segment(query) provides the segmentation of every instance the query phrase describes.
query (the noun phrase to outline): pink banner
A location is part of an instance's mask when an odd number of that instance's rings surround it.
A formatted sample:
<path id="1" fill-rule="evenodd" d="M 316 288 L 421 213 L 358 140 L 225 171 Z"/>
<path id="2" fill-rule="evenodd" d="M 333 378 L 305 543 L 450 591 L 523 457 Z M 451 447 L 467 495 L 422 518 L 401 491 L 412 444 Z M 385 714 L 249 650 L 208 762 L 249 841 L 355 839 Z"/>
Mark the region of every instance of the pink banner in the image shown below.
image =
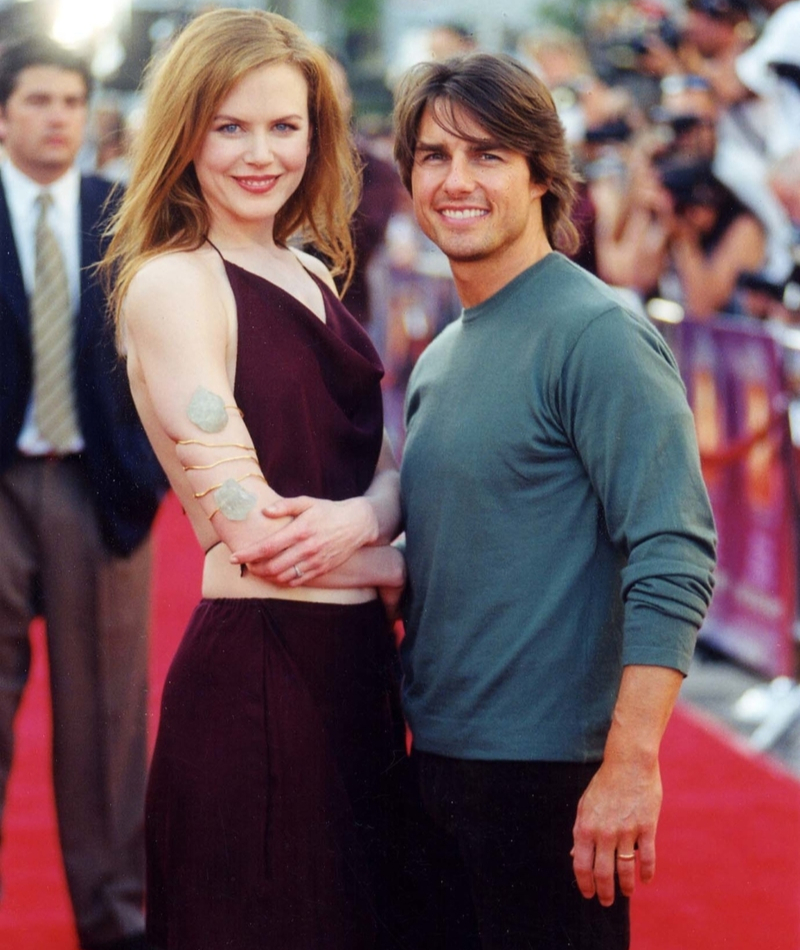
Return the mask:
<path id="1" fill-rule="evenodd" d="M 706 325 L 687 320 L 676 326 L 662 327 L 678 358 L 694 412 L 702 463 L 719 533 L 719 555 L 714 599 L 701 636 L 705 641 L 748 666 L 769 676 L 794 675 L 794 628 L 796 616 L 797 559 L 791 447 L 783 372 L 782 347 L 761 326 L 725 318 Z"/>

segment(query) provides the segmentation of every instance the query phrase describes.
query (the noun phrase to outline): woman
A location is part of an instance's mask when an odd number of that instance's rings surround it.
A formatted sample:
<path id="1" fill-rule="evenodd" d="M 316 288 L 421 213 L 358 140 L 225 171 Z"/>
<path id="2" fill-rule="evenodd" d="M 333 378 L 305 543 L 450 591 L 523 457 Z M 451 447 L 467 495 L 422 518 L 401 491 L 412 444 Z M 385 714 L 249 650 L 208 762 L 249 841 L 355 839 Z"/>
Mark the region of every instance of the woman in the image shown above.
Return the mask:
<path id="1" fill-rule="evenodd" d="M 381 429 L 380 362 L 366 335 L 338 301 L 329 271 L 286 242 L 299 231 L 344 273 L 351 264 L 348 220 L 358 193 L 353 153 L 324 56 L 289 20 L 259 11 L 219 10 L 198 17 L 181 35 L 156 70 L 130 182 L 105 264 L 114 281 L 113 299 L 132 392 L 146 430 L 206 554 L 200 601 L 169 672 L 148 791 L 148 938 L 158 950 L 373 948 L 385 909 L 391 842 L 388 835 L 391 767 L 402 755 L 402 732 L 393 716 L 390 687 L 393 643 L 377 588 L 396 593 L 403 587 L 403 559 L 389 544 L 399 525 L 397 474 Z"/>
<path id="2" fill-rule="evenodd" d="M 713 173 L 719 105 L 707 83 L 697 76 L 673 76 L 663 81 L 661 104 L 654 112 L 655 123 L 635 138 L 626 152 L 627 181 L 623 184 L 612 177 L 592 182 L 592 194 L 598 214 L 598 274 L 608 282 L 636 290 L 645 300 L 657 295 L 679 303 L 696 320 L 706 320 L 738 309 L 737 284 L 740 274 L 761 268 L 765 252 L 765 231 L 758 219 Z"/>

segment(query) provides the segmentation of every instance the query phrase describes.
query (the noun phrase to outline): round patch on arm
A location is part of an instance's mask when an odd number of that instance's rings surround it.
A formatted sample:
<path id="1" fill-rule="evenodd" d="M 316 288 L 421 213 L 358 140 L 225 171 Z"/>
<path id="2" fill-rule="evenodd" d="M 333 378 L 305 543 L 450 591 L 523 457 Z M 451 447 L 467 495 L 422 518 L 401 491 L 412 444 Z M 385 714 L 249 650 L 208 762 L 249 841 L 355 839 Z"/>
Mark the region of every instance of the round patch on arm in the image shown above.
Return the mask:
<path id="1" fill-rule="evenodd" d="M 219 512 L 225 517 L 233 521 L 243 521 L 255 506 L 257 500 L 256 496 L 245 489 L 236 481 L 231 478 L 226 480 L 214 494 L 214 498 Z"/>
<path id="2" fill-rule="evenodd" d="M 191 422 L 207 433 L 216 433 L 222 431 L 227 424 L 228 418 L 224 399 L 201 386 L 195 390 L 187 409 L 187 415 Z"/>

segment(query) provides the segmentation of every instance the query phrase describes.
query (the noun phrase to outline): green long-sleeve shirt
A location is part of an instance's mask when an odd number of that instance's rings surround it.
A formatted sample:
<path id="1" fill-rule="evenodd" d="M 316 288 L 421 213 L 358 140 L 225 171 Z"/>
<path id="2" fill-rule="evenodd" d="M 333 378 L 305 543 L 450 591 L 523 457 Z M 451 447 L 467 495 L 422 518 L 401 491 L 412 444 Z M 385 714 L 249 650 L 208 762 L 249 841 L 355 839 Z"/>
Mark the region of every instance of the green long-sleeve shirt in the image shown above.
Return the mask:
<path id="1" fill-rule="evenodd" d="M 624 309 L 609 288 L 559 254 L 552 252 L 481 305 L 467 310 L 428 347 L 416 366 L 407 392 L 402 486 L 410 591 L 403 652 L 405 706 L 417 748 L 454 757 L 516 760 L 589 761 L 601 758 L 624 664 L 646 664 L 687 671 L 697 632 L 711 598 L 715 539 L 713 519 L 700 471 L 692 418 L 672 355 L 652 325 Z"/>

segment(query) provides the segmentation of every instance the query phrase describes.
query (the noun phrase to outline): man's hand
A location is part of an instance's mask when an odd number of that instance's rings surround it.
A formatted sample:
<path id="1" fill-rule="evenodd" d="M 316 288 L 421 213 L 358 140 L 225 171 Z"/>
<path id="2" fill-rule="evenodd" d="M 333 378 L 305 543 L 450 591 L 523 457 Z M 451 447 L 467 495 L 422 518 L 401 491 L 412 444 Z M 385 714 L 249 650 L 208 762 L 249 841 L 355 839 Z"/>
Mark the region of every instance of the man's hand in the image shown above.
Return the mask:
<path id="1" fill-rule="evenodd" d="M 268 518 L 292 517 L 292 521 L 278 531 L 248 548 L 234 552 L 231 558 L 233 563 L 246 564 L 251 573 L 284 586 L 301 586 L 341 565 L 360 547 L 375 542 L 378 530 L 375 514 L 369 501 L 362 497 L 337 502 L 303 496 L 280 500 L 261 512 Z"/>
<path id="2" fill-rule="evenodd" d="M 611 906 L 615 896 L 615 872 L 618 876 L 621 892 L 627 896 L 633 895 L 637 873 L 642 882 L 649 882 L 655 874 L 656 860 L 655 837 L 662 796 L 660 772 L 657 761 L 648 767 L 630 764 L 618 765 L 603 763 L 580 800 L 574 831 L 573 865 L 577 882 L 583 896 L 589 899 L 596 894 L 602 906 Z"/>
<path id="3" fill-rule="evenodd" d="M 660 743 L 683 679 L 679 671 L 664 667 L 633 665 L 624 668 L 602 764 L 580 800 L 573 832 L 573 867 L 580 891 L 586 899 L 596 896 L 604 907 L 614 902 L 616 872 L 622 893 L 629 896 L 634 892 L 637 874 L 643 883 L 651 881 L 655 873 L 656 859 L 655 837 L 662 798 L 662 788 L 658 758 Z"/>

